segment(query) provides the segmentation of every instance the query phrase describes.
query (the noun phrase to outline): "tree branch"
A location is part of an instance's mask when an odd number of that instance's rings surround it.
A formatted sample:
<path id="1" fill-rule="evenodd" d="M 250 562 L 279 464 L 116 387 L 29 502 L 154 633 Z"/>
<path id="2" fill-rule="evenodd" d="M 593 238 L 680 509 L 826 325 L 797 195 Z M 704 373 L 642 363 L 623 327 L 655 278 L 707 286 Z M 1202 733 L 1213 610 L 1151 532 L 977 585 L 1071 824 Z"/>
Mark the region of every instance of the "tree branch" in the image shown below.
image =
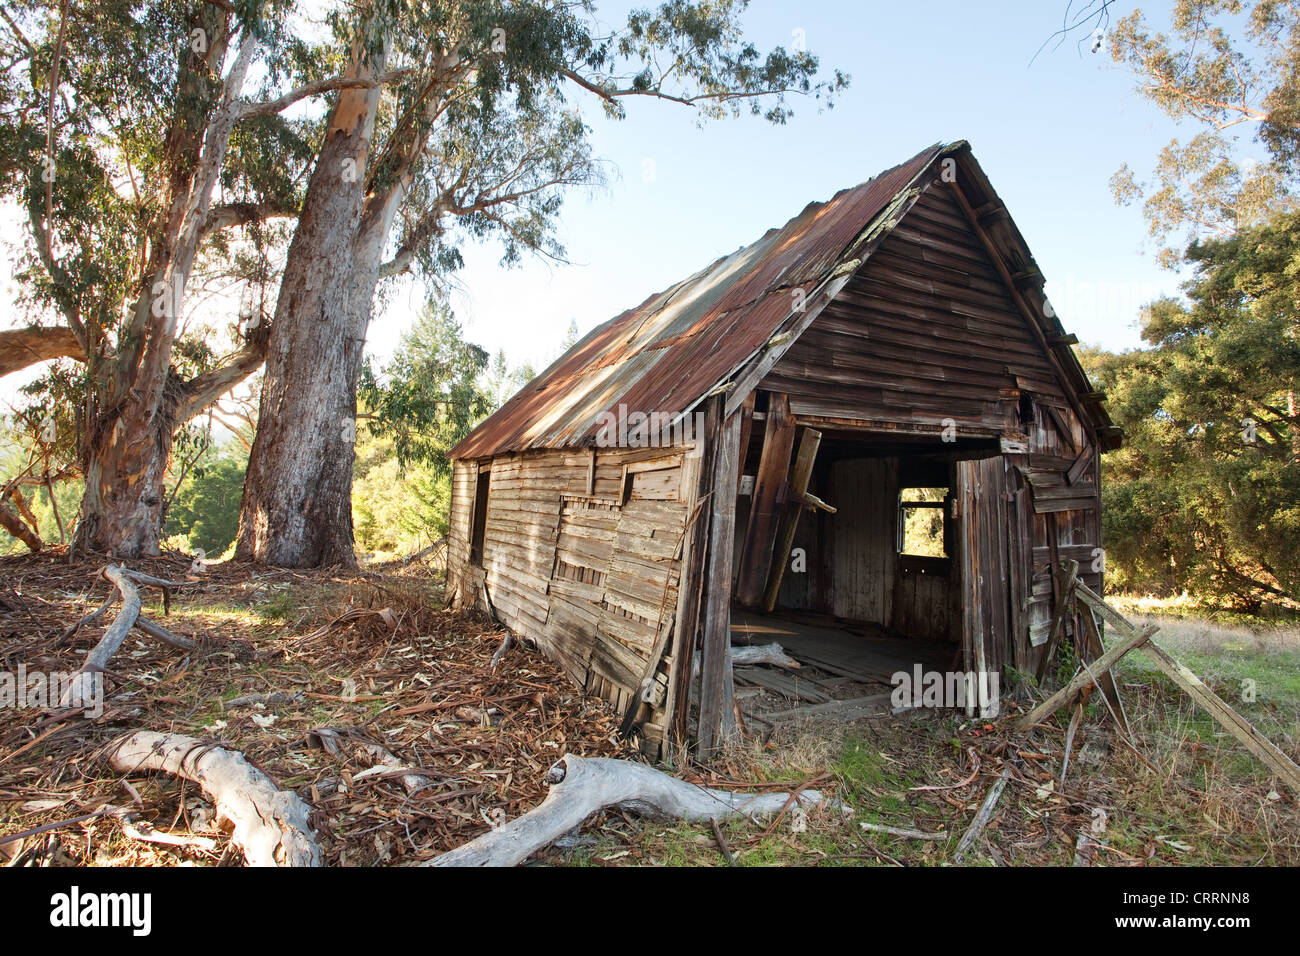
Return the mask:
<path id="1" fill-rule="evenodd" d="M 228 228 L 262 222 L 275 218 L 294 218 L 299 214 L 296 208 L 277 203 L 255 203 L 241 202 L 215 206 L 209 212 L 201 233 L 205 237 L 214 232 Z"/>
<path id="2" fill-rule="evenodd" d="M 62 357 L 71 357 L 81 361 L 85 361 L 85 351 L 79 338 L 71 329 L 64 327 L 45 327 L 31 326 L 26 328 L 0 331 L 0 376 L 4 376 L 42 361 Z"/>
<path id="3" fill-rule="evenodd" d="M 246 103 L 242 105 L 237 118 L 242 121 L 250 118 L 277 114 L 295 103 L 307 98 L 329 92 L 346 89 L 360 89 L 374 88 L 403 78 L 416 72 L 412 67 L 389 71 L 372 78 L 339 76 L 312 82 L 298 87 L 273 100 L 255 103 Z"/>
<path id="4" fill-rule="evenodd" d="M 646 96 L 690 106 L 707 101 L 729 102 L 735 100 L 749 99 L 788 93 L 808 94 L 802 90 L 783 88 L 775 88 L 747 91 L 725 91 L 714 93 L 703 93 L 690 96 L 680 96 L 668 93 L 657 87 L 612 89 L 601 86 L 573 71 L 567 70 L 561 74 L 580 87 L 598 96 L 607 103 L 614 104 L 620 98 L 634 96 Z"/>
<path id="5" fill-rule="evenodd" d="M 203 411 L 221 396 L 255 372 L 264 362 L 269 329 L 264 328 L 228 361 L 217 367 L 201 374 L 192 379 L 183 386 L 183 394 L 177 408 L 176 425 L 180 426 Z"/>

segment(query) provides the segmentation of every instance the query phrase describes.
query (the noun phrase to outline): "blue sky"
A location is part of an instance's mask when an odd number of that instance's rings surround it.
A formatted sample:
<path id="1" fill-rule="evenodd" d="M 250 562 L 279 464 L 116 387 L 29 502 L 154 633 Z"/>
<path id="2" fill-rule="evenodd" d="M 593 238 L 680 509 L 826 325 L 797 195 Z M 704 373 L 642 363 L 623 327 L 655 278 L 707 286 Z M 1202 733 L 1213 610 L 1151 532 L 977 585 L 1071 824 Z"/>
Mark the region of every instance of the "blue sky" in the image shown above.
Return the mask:
<path id="1" fill-rule="evenodd" d="M 608 120 L 593 97 L 574 91 L 591 124 L 594 153 L 608 163 L 609 186 L 597 193 L 570 192 L 558 228 L 571 265 L 533 258 L 507 270 L 495 245 L 467 246 L 452 302 L 470 340 L 539 369 L 556 357 L 571 320 L 584 332 L 798 215 L 803 207 L 865 180 L 935 142 L 966 139 L 1030 245 L 1048 281 L 1046 291 L 1066 327 L 1084 342 L 1118 350 L 1142 345 L 1135 323 L 1142 304 L 1163 293 L 1176 294 L 1182 277 L 1159 267 L 1139 209 L 1117 207 L 1107 186 L 1111 175 L 1127 160 L 1141 176 L 1152 168 L 1158 151 L 1179 131 L 1155 107 L 1133 93 L 1133 79 L 1104 53 L 1093 55 L 1072 40 L 1029 61 L 1060 24 L 1066 0 L 977 3 L 937 0 L 921 6 L 877 0 L 755 0 L 745 16 L 746 37 L 762 50 L 803 38 L 827 71 L 838 67 L 853 80 L 832 111 L 795 99 L 795 117 L 782 127 L 748 116 L 700 125 L 690 109 L 647 99 L 630 100 L 625 121 Z M 423 304 L 425 289 L 409 280 L 386 299 L 370 330 L 368 348 L 382 363 Z M 611 25 L 622 22 L 628 8 L 656 2 L 598 2 L 599 16 Z M 34 370 L 4 379 L 0 400 L 8 401 Z M 16 213 L 8 208 L 0 221 L 16 233 Z M 1163 15 L 1146 4 L 1155 23 Z"/>
<path id="2" fill-rule="evenodd" d="M 1085 342 L 1120 350 L 1141 345 L 1135 323 L 1139 306 L 1161 292 L 1176 293 L 1180 277 L 1158 266 L 1139 209 L 1115 206 L 1107 182 L 1125 160 L 1144 175 L 1176 129 L 1157 109 L 1133 93 L 1133 80 L 1104 53 L 1093 55 L 1072 41 L 1029 62 L 1041 44 L 1060 24 L 1063 2 L 913 4 L 811 0 L 798 3 L 757 0 L 746 15 L 747 35 L 762 49 L 786 45 L 799 29 L 824 66 L 851 73 L 853 83 L 831 111 L 796 102 L 796 116 L 784 127 L 752 117 L 712 122 L 700 129 L 690 110 L 672 104 L 633 100 L 622 123 L 604 119 L 594 102 L 587 102 L 596 153 L 611 163 L 609 188 L 593 196 L 570 194 L 559 229 L 572 266 L 534 260 L 506 271 L 494 246 L 469 247 L 454 304 L 470 340 L 539 367 L 555 357 L 571 318 L 583 332 L 788 220 L 808 204 L 868 178 L 935 142 L 966 138 L 1026 238 L 1048 280 L 1047 292 L 1065 325 Z M 380 355 L 390 351 L 423 294 L 408 286 L 371 328 L 371 350 Z M 601 3 L 601 16 L 615 22 L 629 4 Z"/>

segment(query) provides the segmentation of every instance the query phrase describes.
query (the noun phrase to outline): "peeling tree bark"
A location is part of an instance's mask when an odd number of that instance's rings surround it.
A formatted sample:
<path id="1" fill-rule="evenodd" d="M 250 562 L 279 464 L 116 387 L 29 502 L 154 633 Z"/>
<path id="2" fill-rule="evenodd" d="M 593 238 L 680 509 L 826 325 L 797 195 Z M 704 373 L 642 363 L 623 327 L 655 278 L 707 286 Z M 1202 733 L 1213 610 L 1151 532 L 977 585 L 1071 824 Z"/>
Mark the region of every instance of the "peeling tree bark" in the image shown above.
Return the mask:
<path id="1" fill-rule="evenodd" d="M 66 327 L 31 327 L 0 331 L 0 376 L 4 376 L 42 361 L 62 357 L 70 357 L 84 361 L 85 355 L 83 346 L 72 330 Z"/>
<path id="2" fill-rule="evenodd" d="M 351 495 L 355 440 L 356 389 L 366 331 L 337 320 L 338 303 L 347 301 L 354 270 L 354 242 L 364 209 L 367 159 L 379 100 L 378 87 L 342 90 L 333 107 L 286 262 L 270 338 L 256 434 L 245 479 L 236 558 L 285 567 L 354 566 Z M 370 79 L 383 70 L 384 53 L 371 56 L 360 42 L 355 48 L 348 76 Z"/>
<path id="3" fill-rule="evenodd" d="M 752 818 L 770 817 L 795 804 L 816 805 L 828 802 L 818 791 L 804 790 L 796 798 L 786 793 L 751 794 L 717 790 L 694 785 L 642 764 L 607 758 L 583 758 L 568 753 L 549 770 L 547 777 L 552 789 L 536 809 L 466 844 L 426 862 L 424 866 L 514 866 L 582 824 L 592 813 L 613 806 L 648 817 L 699 822 L 745 816 Z"/>
<path id="4" fill-rule="evenodd" d="M 219 820 L 228 820 L 233 826 L 232 840 L 243 852 L 249 866 L 320 866 L 321 855 L 310 827 L 308 806 L 292 792 L 279 790 L 267 776 L 252 766 L 241 754 L 182 735 L 137 731 L 113 746 L 108 755 L 112 768 L 125 774 L 147 769 L 181 776 L 198 784 L 214 803 Z"/>

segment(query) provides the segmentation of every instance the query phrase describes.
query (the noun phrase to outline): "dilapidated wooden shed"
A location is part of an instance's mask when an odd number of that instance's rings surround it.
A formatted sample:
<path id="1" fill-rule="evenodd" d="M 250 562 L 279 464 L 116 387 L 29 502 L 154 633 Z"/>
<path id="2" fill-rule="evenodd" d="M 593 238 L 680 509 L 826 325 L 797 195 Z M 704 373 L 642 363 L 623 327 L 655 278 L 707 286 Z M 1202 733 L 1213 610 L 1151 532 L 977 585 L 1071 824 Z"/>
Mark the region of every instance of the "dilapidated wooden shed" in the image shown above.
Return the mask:
<path id="1" fill-rule="evenodd" d="M 455 604 L 484 607 L 560 663 L 577 684 L 609 701 L 651 750 L 695 741 L 706 751 L 744 722 L 773 723 L 800 709 L 851 712 L 874 699 L 860 688 L 914 664 L 969 673 L 1032 672 L 1046 660 L 1057 582 L 1050 569 L 1076 559 L 1084 582 L 1100 591 L 1099 454 L 1120 441 L 1049 302 L 1029 249 L 965 142 L 935 146 L 824 203 L 813 203 L 789 223 L 593 330 L 455 447 L 447 583 Z M 776 641 L 805 666 L 799 672 L 732 664 L 733 646 Z M 748 711 L 736 701 L 782 696 L 790 706 Z"/>

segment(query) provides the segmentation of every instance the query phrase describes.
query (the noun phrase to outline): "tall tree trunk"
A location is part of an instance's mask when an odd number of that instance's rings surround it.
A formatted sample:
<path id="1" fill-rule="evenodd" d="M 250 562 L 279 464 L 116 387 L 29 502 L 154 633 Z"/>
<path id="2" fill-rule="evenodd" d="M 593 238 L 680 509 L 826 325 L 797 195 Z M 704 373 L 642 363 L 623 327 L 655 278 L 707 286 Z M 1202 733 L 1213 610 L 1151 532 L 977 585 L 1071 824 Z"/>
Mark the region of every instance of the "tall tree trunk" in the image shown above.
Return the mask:
<path id="1" fill-rule="evenodd" d="M 284 567 L 354 566 L 351 495 L 356 425 L 356 391 L 365 335 L 340 309 L 354 280 L 353 252 L 364 203 L 366 159 L 378 103 L 378 89 L 343 90 L 332 110 L 324 141 L 311 177 L 285 267 L 271 333 L 256 436 L 246 474 L 236 557 Z M 360 46 L 353 51 L 352 76 L 372 77 L 382 70 L 382 54 L 371 63 Z"/>
<path id="2" fill-rule="evenodd" d="M 205 53 L 183 54 L 179 106 L 166 145 L 169 198 L 131 316 L 120 333 L 115 356 L 104 366 L 104 378 L 91 406 L 82 456 L 86 483 L 75 545 L 124 557 L 158 554 L 162 527 L 164 479 L 176 427 L 194 414 L 193 401 L 201 394 L 208 397 L 213 379 L 229 375 L 228 367 L 181 384 L 171 370 L 172 351 L 184 300 L 184 291 L 208 215 L 212 193 L 223 164 L 240 107 L 239 98 L 258 41 L 246 26 L 238 53 L 223 83 L 214 86 L 209 77 L 219 75 L 229 39 L 227 14 L 204 9 L 200 21 L 215 39 Z"/>
<path id="3" fill-rule="evenodd" d="M 152 415 L 133 402 L 116 415 L 102 416 L 87 444 L 85 459 L 85 489 L 77 538 L 79 546 L 125 558 L 158 555 L 162 530 L 164 476 L 169 460 L 176 423 L 173 409 L 157 408 Z"/>

